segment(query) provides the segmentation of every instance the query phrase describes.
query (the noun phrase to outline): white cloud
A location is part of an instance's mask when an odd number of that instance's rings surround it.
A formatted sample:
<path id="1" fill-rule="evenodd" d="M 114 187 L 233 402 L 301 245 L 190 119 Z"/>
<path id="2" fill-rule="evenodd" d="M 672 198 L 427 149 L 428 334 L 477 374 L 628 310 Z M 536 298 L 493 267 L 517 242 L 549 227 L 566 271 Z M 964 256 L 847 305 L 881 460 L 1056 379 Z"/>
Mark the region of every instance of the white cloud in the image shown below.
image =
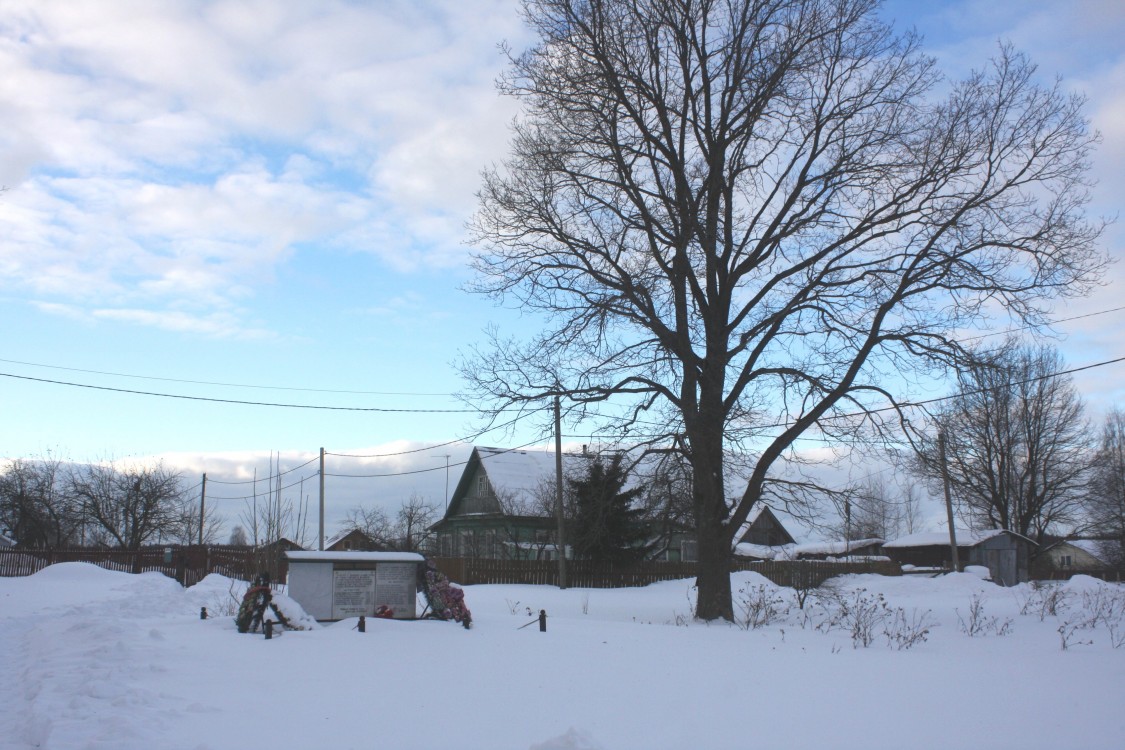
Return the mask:
<path id="1" fill-rule="evenodd" d="M 287 261 L 296 243 L 311 249 L 369 251 L 400 271 L 461 261 L 460 243 L 480 168 L 504 148 L 507 113 L 497 103 L 491 80 L 502 65 L 494 43 L 522 32 L 508 0 L 411 2 L 284 4 L 251 0 L 92 3 L 11 1 L 0 12 L 0 112 L 7 124 L 0 138 L 0 184 L 12 187 L 0 202 L 6 240 L 0 247 L 0 289 L 19 290 L 62 304 L 85 303 L 133 308 L 189 307 L 228 315 Z"/>

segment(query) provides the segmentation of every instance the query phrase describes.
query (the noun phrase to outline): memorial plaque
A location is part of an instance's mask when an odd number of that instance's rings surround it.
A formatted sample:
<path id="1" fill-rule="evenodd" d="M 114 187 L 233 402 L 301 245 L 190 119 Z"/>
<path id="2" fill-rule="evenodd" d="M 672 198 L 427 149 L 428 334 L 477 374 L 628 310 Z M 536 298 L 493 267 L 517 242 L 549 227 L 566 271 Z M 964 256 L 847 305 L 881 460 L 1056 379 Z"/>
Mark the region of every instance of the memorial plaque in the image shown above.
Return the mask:
<path id="1" fill-rule="evenodd" d="M 338 620 L 363 615 L 372 616 L 374 609 L 376 570 L 335 570 L 333 577 L 333 619 Z"/>
<path id="2" fill-rule="evenodd" d="M 416 598 L 416 584 L 418 567 L 416 563 L 387 563 L 378 563 L 375 573 L 375 605 L 388 605 L 394 610 L 396 618 L 413 618 Z"/>

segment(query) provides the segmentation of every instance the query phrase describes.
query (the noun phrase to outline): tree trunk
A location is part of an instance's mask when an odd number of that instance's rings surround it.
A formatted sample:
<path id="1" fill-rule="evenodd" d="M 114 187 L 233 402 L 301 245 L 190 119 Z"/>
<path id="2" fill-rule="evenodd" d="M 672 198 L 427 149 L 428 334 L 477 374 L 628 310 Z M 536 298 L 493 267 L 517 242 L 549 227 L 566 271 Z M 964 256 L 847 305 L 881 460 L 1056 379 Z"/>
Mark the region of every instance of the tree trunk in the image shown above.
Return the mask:
<path id="1" fill-rule="evenodd" d="M 721 523 L 710 522 L 699 524 L 697 532 L 699 555 L 696 580 L 697 594 L 696 617 L 703 620 L 725 619 L 733 622 L 733 609 L 730 579 L 731 559 L 729 534 Z"/>

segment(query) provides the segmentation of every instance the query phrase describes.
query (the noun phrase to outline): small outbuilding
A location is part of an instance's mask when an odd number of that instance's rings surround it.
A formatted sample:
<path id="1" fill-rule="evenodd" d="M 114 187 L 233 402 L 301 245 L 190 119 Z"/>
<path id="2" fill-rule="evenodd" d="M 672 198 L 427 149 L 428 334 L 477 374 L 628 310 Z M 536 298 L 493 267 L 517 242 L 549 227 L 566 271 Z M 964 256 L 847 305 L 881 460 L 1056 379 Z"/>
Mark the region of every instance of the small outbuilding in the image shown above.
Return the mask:
<path id="1" fill-rule="evenodd" d="M 960 565 L 976 565 L 988 567 L 992 581 L 1000 585 L 1011 586 L 1029 580 L 1029 568 L 1032 552 L 1037 546 L 1034 541 L 1022 535 L 1005 530 L 994 529 L 981 531 L 955 530 Z M 902 565 L 924 568 L 952 569 L 952 555 L 948 532 L 921 532 L 883 543 L 883 553 Z"/>

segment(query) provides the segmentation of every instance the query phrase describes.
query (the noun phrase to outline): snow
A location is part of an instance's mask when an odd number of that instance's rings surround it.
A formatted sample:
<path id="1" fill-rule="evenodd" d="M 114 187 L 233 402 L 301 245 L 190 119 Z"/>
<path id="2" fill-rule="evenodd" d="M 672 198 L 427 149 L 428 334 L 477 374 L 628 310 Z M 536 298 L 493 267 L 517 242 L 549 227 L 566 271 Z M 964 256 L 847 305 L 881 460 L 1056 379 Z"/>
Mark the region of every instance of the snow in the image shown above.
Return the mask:
<path id="1" fill-rule="evenodd" d="M 380 562 L 423 562 L 425 558 L 421 554 L 401 552 L 324 551 L 289 551 L 285 554 L 290 561 L 325 561 Z"/>
<path id="2" fill-rule="evenodd" d="M 6 750 L 137 749 L 223 750 L 250 747 L 600 750 L 773 747 L 814 748 L 1063 747 L 1118 748 L 1125 733 L 1125 646 L 1115 649 L 1105 623 L 1084 631 L 1063 651 L 1059 626 L 1075 619 L 1093 592 L 1125 596 L 1125 587 L 1079 576 L 1062 586 L 1069 607 L 1056 616 L 1020 615 L 1021 605 L 1037 593 L 1026 585 L 1003 589 L 966 572 L 936 578 L 856 576 L 833 579 L 832 588 L 839 597 L 883 596 L 889 606 L 930 618 L 929 639 L 905 651 L 889 647 L 881 636 L 868 648 L 855 648 L 846 629 L 815 630 L 815 604 L 797 611 L 789 593 L 752 572 L 733 575 L 736 602 L 761 592 L 790 602 L 791 610 L 757 630 L 691 621 L 692 581 L 671 581 L 635 589 L 558 589 L 544 586 L 470 586 L 465 591 L 475 622 L 471 631 L 447 622 L 367 619 L 367 633 L 358 633 L 355 618 L 273 638 L 235 632 L 232 614 L 247 584 L 212 575 L 187 590 L 157 573 L 132 575 L 71 562 L 52 566 L 28 578 L 0 578 L 0 746 Z M 988 616 L 1011 621 L 1011 634 L 967 636 L 958 625 L 976 596 Z M 527 626 L 542 608 L 548 612 L 548 632 Z M 215 617 L 199 620 L 203 605 Z"/>
<path id="3" fill-rule="evenodd" d="M 884 543 L 884 547 L 896 548 L 950 545 L 949 531 L 940 532 L 922 532 L 898 538 Z M 1002 530 L 985 530 L 973 531 L 961 529 L 957 529 L 955 533 L 958 547 L 967 546 L 973 546 L 993 537 L 1006 533 Z"/>

